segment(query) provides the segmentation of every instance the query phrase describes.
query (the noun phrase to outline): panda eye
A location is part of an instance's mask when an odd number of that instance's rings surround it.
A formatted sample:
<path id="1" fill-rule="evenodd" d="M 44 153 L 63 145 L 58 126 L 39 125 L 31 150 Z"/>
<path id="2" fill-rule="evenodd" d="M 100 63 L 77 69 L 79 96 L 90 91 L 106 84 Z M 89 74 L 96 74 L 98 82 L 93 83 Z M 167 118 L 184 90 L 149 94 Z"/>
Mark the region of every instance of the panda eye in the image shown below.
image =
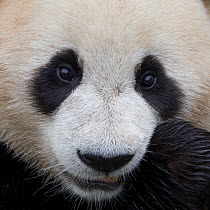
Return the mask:
<path id="1" fill-rule="evenodd" d="M 75 77 L 75 73 L 73 67 L 70 65 L 63 65 L 58 68 L 57 69 L 57 74 L 60 80 L 64 81 L 65 82 L 72 82 Z"/>
<path id="2" fill-rule="evenodd" d="M 145 89 L 149 89 L 153 88 L 156 84 L 157 80 L 157 76 L 156 78 L 155 74 L 151 73 L 146 73 L 144 74 L 143 74 L 140 80 L 140 87 Z"/>
<path id="3" fill-rule="evenodd" d="M 178 87 L 175 81 L 166 74 L 166 70 L 160 60 L 156 56 L 152 55 L 148 55 L 143 59 L 141 63 L 136 66 L 135 79 L 135 84 L 134 88 L 157 112 L 163 120 L 168 119 L 174 116 L 180 108 L 181 104 L 182 92 Z"/>

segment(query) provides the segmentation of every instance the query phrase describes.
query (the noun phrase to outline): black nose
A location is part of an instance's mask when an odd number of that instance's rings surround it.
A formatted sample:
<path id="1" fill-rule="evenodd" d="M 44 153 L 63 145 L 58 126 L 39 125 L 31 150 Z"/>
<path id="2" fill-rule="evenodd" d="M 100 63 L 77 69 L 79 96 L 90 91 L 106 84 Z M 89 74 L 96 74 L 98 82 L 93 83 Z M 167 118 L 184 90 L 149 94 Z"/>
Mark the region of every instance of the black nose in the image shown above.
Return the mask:
<path id="1" fill-rule="evenodd" d="M 95 169 L 99 171 L 104 171 L 102 172 L 108 173 L 112 171 L 114 171 L 122 167 L 128 163 L 133 157 L 135 155 L 122 155 L 110 158 L 104 158 L 104 157 L 91 154 L 81 154 L 79 150 L 78 153 L 78 155 L 82 162 L 83 162 L 90 167 Z"/>

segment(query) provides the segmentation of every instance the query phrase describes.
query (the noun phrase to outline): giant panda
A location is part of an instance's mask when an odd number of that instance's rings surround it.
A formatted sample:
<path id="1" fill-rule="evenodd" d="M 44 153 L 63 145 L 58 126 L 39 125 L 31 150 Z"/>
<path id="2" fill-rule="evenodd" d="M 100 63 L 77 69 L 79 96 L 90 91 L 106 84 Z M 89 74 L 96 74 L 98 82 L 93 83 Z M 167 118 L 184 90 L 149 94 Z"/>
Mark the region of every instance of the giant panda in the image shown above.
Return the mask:
<path id="1" fill-rule="evenodd" d="M 203 1 L 199 0 L 176 0 L 172 2 L 167 0 L 105 0 L 74 0 L 70 1 L 40 0 L 33 1 L 27 0 L 14 1 L 2 0 L 0 4 L 0 45 L 0 129 L 1 143 L 31 167 L 36 168 L 39 174 L 45 174 L 61 185 L 60 190 L 67 194 L 67 200 L 73 197 L 92 203 L 103 203 L 119 197 L 124 190 L 123 179 L 132 174 L 144 158 L 157 126 L 174 118 L 188 122 L 201 129 L 210 130 L 210 24 L 208 12 Z"/>

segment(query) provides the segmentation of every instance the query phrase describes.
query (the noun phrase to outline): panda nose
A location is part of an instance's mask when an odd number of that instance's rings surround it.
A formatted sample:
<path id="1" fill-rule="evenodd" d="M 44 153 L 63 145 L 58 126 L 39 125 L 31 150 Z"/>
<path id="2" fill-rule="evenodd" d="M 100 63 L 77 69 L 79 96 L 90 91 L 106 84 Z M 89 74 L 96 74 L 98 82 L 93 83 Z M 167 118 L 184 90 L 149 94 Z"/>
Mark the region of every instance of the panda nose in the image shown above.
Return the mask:
<path id="1" fill-rule="evenodd" d="M 101 156 L 90 154 L 81 154 L 79 150 L 78 152 L 78 155 L 82 162 L 86 164 L 88 166 L 99 171 L 101 171 L 107 173 L 114 171 L 122 167 L 128 163 L 129 162 L 130 162 L 134 155 L 129 155 L 131 154 L 125 155 L 120 155 L 110 158 L 105 158 Z"/>

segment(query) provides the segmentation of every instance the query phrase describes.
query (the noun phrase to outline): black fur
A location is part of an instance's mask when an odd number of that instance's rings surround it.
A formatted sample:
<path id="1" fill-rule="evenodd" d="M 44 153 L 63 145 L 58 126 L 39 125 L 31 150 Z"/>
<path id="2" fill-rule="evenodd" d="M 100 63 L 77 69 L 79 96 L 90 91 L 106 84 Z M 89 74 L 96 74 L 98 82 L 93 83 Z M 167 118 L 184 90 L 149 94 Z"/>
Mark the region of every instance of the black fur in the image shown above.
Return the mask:
<path id="1" fill-rule="evenodd" d="M 146 101 L 158 112 L 162 119 L 166 120 L 174 116 L 177 111 L 179 110 L 181 103 L 181 95 L 182 97 L 181 91 L 178 87 L 175 82 L 166 75 L 164 71 L 164 68 L 161 63 L 155 56 L 150 55 L 146 57 L 145 57 L 142 63 L 138 67 L 136 73 L 136 83 L 135 88 L 137 92 L 141 93 Z M 153 88 L 149 89 L 145 89 L 140 86 L 140 83 L 142 76 L 147 72 L 151 73 L 155 75 L 157 79 L 157 83 L 156 84 Z"/>
<path id="2" fill-rule="evenodd" d="M 114 199 L 109 203 L 104 204 L 100 209 L 108 209 L 130 210 L 134 209 L 143 210 L 157 210 L 161 209 L 164 210 L 202 210 L 210 209 L 210 205 L 209 201 L 210 195 L 210 133 L 204 130 L 195 128 L 186 122 L 176 121 L 170 121 L 161 125 L 156 129 L 147 153 L 133 174 L 126 179 L 125 184 L 124 191 L 118 199 Z M 51 196 L 47 192 L 53 188 L 52 183 L 43 188 L 43 177 L 32 178 L 30 170 L 26 170 L 25 164 L 20 162 L 16 159 L 12 159 L 12 154 L 6 154 L 7 149 L 1 145 L 0 158 L 0 165 L 1 169 L 0 178 L 0 209 L 7 210 L 33 210 L 37 209 L 44 210 L 56 209 L 60 210 L 75 209 L 99 209 L 98 207 L 91 206 L 84 202 L 73 200 L 69 201 L 68 196 L 63 194 L 58 194 Z"/>
<path id="3" fill-rule="evenodd" d="M 30 92 L 35 105 L 37 109 L 43 113 L 49 115 L 54 113 L 60 105 L 67 97 L 79 84 L 82 79 L 82 68 L 79 64 L 77 54 L 73 50 L 69 49 L 70 50 L 64 50 L 60 52 L 53 56 L 49 63 L 42 67 L 37 70 L 35 75 L 32 81 L 30 81 Z M 61 80 L 57 75 L 57 70 L 59 66 L 64 64 L 68 64 L 72 66 L 75 72 L 75 79 L 71 83 L 67 83 Z"/>

